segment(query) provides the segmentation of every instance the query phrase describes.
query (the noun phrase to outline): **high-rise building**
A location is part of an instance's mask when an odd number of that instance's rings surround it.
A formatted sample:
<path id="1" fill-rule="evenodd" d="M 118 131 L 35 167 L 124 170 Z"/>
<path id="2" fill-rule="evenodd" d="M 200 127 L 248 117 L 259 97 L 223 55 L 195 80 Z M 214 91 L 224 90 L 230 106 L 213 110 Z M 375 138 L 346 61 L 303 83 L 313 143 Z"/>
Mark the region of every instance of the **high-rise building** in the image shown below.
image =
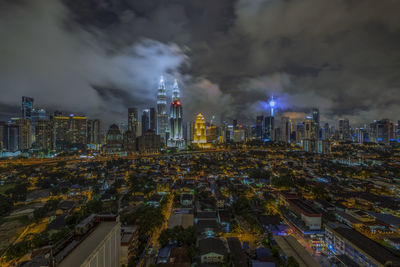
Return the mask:
<path id="1" fill-rule="evenodd" d="M 200 113 L 196 116 L 194 138 L 192 143 L 195 144 L 200 147 L 208 147 L 211 145 L 207 144 L 206 131 L 206 125 L 204 116 Z"/>
<path id="2" fill-rule="evenodd" d="M 66 116 L 62 116 L 61 114 L 57 113 L 53 118 L 53 147 L 57 150 L 62 150 L 68 147 L 69 142 L 70 124 L 70 117 Z"/>
<path id="3" fill-rule="evenodd" d="M 35 142 L 34 144 L 35 148 L 42 150 L 50 150 L 52 147 L 52 132 L 51 121 L 43 119 L 40 119 L 35 122 Z"/>
<path id="4" fill-rule="evenodd" d="M 206 136 L 207 142 L 212 143 L 216 143 L 217 141 L 218 136 L 217 135 L 217 127 L 214 125 L 212 125 L 206 128 Z"/>
<path id="5" fill-rule="evenodd" d="M 314 124 L 315 137 L 316 139 L 320 139 L 320 118 L 319 109 L 315 108 L 314 108 L 312 112 L 312 116 Z"/>
<path id="6" fill-rule="evenodd" d="M 188 143 L 192 143 L 194 139 L 195 129 L 195 122 L 191 121 L 192 122 L 188 122 L 188 128 L 187 126 L 188 134 Z"/>
<path id="7" fill-rule="evenodd" d="M 302 140 L 305 139 L 305 128 L 304 123 L 297 123 L 296 126 L 296 132 L 295 130 L 296 136 L 296 144 L 301 144 Z"/>
<path id="8" fill-rule="evenodd" d="M 138 109 L 133 107 L 132 108 L 128 108 L 128 130 L 135 134 L 136 136 L 138 124 Z"/>
<path id="9" fill-rule="evenodd" d="M 180 93 L 178 85 L 176 79 L 173 86 L 173 91 L 172 102 L 170 108 L 170 130 L 169 143 L 168 141 L 169 146 L 176 147 L 181 147 L 184 145 L 183 132 L 183 112 L 182 103 L 180 99 Z"/>
<path id="10" fill-rule="evenodd" d="M 148 109 L 144 109 L 142 113 L 141 120 L 142 131 L 142 135 L 148 130 L 150 129 L 150 110 Z"/>
<path id="11" fill-rule="evenodd" d="M 236 119 L 235 118 L 232 122 L 233 128 L 236 129 L 238 128 L 238 120 Z"/>
<path id="12" fill-rule="evenodd" d="M 221 144 L 226 143 L 226 126 L 224 125 L 222 126 L 217 128 L 218 142 L 219 143 Z"/>
<path id="13" fill-rule="evenodd" d="M 349 120 L 347 119 L 340 119 L 339 122 L 339 140 L 351 140 L 350 131 L 350 127 Z"/>
<path id="14" fill-rule="evenodd" d="M 288 117 L 282 117 L 281 120 L 281 135 L 280 141 L 287 143 L 290 143 L 291 125 L 290 120 Z"/>
<path id="15" fill-rule="evenodd" d="M 87 142 L 87 118 L 82 116 L 70 116 L 70 143 L 80 145 L 86 146 Z"/>
<path id="16" fill-rule="evenodd" d="M 321 138 L 322 140 L 326 140 L 330 139 L 331 131 L 330 127 L 328 123 L 325 123 L 324 127 L 321 130 Z"/>
<path id="17" fill-rule="evenodd" d="M 263 139 L 264 129 L 264 116 L 261 115 L 256 117 L 256 139 L 260 139 L 259 140 Z"/>
<path id="18" fill-rule="evenodd" d="M 19 149 L 22 150 L 26 150 L 31 148 L 32 142 L 32 137 L 31 120 L 26 118 L 21 118 L 16 121 L 16 123 L 19 128 Z"/>
<path id="19" fill-rule="evenodd" d="M 0 121 L 0 152 L 4 150 L 6 150 L 6 136 L 7 126 L 6 122 L 2 121 Z"/>
<path id="20" fill-rule="evenodd" d="M 331 144 L 329 140 L 318 140 L 317 143 L 317 150 L 316 152 L 320 154 L 330 154 L 331 152 Z"/>
<path id="21" fill-rule="evenodd" d="M 264 120 L 264 140 L 268 140 L 267 141 L 275 139 L 273 138 L 274 122 L 274 117 L 270 116 L 266 116 Z"/>
<path id="22" fill-rule="evenodd" d="M 365 133 L 366 133 L 364 128 L 357 128 L 356 131 L 357 142 L 361 144 L 364 143 L 365 139 Z"/>
<path id="23" fill-rule="evenodd" d="M 109 128 L 106 135 L 106 143 L 104 147 L 105 152 L 108 154 L 120 154 L 123 148 L 123 136 L 119 128 L 116 124 L 112 124 Z"/>
<path id="24" fill-rule="evenodd" d="M 32 115 L 33 109 L 33 105 L 34 99 L 29 97 L 23 96 L 22 95 L 21 113 L 22 118 L 25 119 L 31 119 L 33 114 Z"/>
<path id="25" fill-rule="evenodd" d="M 87 144 L 96 145 L 102 144 L 101 143 L 101 127 L 100 120 L 96 119 L 94 120 L 88 120 L 87 123 Z"/>
<path id="26" fill-rule="evenodd" d="M 269 103 L 270 109 L 270 116 L 273 117 L 274 117 L 274 110 L 276 103 L 273 97 L 274 96 L 272 96 Z"/>
<path id="27" fill-rule="evenodd" d="M 312 117 L 308 116 L 307 115 L 304 125 L 304 139 L 310 139 L 308 140 L 315 139 L 314 123 Z"/>
<path id="28" fill-rule="evenodd" d="M 144 133 L 139 137 L 137 139 L 137 144 L 139 153 L 159 153 L 163 145 L 162 144 L 160 135 L 158 135 L 153 131 L 149 129 L 149 130 Z"/>
<path id="29" fill-rule="evenodd" d="M 166 141 L 167 134 L 168 130 L 168 118 L 167 107 L 166 94 L 166 90 L 165 86 L 164 79 L 162 76 L 159 83 L 157 98 L 157 134 L 158 134 Z"/>
<path id="30" fill-rule="evenodd" d="M 369 137 L 371 142 L 381 143 L 385 144 L 389 144 L 392 139 L 394 139 L 393 128 L 393 123 L 391 122 L 387 119 L 383 119 L 381 120 L 373 122 L 375 123 L 370 124 L 370 128 Z"/>
<path id="31" fill-rule="evenodd" d="M 124 133 L 123 138 L 124 139 L 123 142 L 124 151 L 125 151 L 129 154 L 133 154 L 136 150 L 136 135 L 131 131 L 129 130 Z"/>
<path id="32" fill-rule="evenodd" d="M 156 132 L 157 128 L 157 114 L 155 108 L 150 108 L 150 129 Z"/>
<path id="33" fill-rule="evenodd" d="M 397 126 L 396 133 L 396 137 L 395 137 L 399 143 L 400 141 L 400 121 L 399 119 Z"/>
<path id="34" fill-rule="evenodd" d="M 245 142 L 246 140 L 246 132 L 244 128 L 236 128 L 238 129 L 234 129 L 233 132 L 232 141 L 236 143 Z"/>
<path id="35" fill-rule="evenodd" d="M 274 134 L 274 111 L 276 104 L 275 99 L 274 101 L 273 95 L 268 103 L 270 107 L 270 116 L 266 116 L 264 119 L 264 140 L 266 140 L 268 141 L 276 139 L 276 137 Z"/>
<path id="36" fill-rule="evenodd" d="M 97 215 L 93 214 L 76 226 L 76 230 L 78 233 L 82 229 L 87 231 L 86 235 L 81 234 L 82 238 L 71 238 L 72 243 L 67 243 L 65 248 L 54 257 L 56 262 L 54 265 L 52 263 L 50 266 L 68 267 L 75 266 L 87 267 L 98 266 L 120 267 L 121 233 L 120 234 L 121 225 L 118 217 L 116 218 L 111 215 Z"/>
<path id="37" fill-rule="evenodd" d="M 7 134 L 8 146 L 7 144 L 8 149 L 7 150 L 11 152 L 15 152 L 19 150 L 20 150 L 20 127 L 17 125 L 9 125 L 8 128 Z"/>
<path id="38" fill-rule="evenodd" d="M 46 113 L 46 111 L 42 108 L 38 109 L 33 109 L 32 112 L 32 120 L 33 122 L 39 120 L 43 120 L 47 118 Z"/>

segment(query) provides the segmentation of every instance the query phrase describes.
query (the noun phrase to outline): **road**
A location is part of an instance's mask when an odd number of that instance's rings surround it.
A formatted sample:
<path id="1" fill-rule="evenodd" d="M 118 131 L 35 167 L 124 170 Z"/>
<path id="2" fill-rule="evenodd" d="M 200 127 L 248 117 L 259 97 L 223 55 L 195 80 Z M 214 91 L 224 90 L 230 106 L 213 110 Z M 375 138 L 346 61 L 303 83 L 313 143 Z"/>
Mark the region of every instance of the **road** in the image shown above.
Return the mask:
<path id="1" fill-rule="evenodd" d="M 163 208 L 163 213 L 165 220 L 162 226 L 155 230 L 152 235 L 150 241 L 149 241 L 147 246 L 145 249 L 146 253 L 141 262 L 139 262 L 137 266 L 147 266 L 152 264 L 156 264 L 157 256 L 159 249 L 160 249 L 160 245 L 158 241 L 160 235 L 162 231 L 168 228 L 168 221 L 172 212 L 173 198 L 172 196 L 169 196 L 168 202 L 164 209 Z M 153 248 L 150 254 L 148 254 L 149 248 Z"/>

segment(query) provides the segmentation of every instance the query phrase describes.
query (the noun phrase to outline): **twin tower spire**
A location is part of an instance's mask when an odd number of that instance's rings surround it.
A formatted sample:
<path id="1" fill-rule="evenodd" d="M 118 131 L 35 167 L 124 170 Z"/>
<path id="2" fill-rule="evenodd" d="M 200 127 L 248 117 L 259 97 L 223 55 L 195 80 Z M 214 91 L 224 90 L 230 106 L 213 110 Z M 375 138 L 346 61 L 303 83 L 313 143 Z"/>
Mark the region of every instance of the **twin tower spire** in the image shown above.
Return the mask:
<path id="1" fill-rule="evenodd" d="M 177 80 L 175 79 L 172 90 L 172 100 L 170 106 L 170 113 L 168 116 L 167 109 L 167 99 L 165 82 L 163 76 L 161 76 L 158 89 L 157 100 L 157 133 L 165 140 L 167 140 L 167 145 L 171 147 L 180 147 L 184 146 L 183 131 L 183 111 L 182 104 L 180 98 L 180 91 Z"/>

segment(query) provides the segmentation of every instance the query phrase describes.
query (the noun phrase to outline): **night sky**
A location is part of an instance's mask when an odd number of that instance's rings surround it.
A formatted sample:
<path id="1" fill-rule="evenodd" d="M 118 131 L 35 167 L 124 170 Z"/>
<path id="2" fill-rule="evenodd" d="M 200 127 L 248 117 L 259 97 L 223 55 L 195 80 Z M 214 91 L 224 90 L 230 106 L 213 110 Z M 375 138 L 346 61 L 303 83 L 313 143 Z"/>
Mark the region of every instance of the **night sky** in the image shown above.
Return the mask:
<path id="1" fill-rule="evenodd" d="M 323 121 L 333 122 L 342 117 L 348 117 L 353 124 L 367 123 L 375 119 L 387 118 L 397 121 L 400 117 L 400 0 L 392 0 L 167 0 L 0 0 L 0 119 L 18 115 L 21 95 L 35 97 L 35 106 L 52 111 L 56 109 L 85 114 L 92 118 L 101 118 L 106 124 L 126 120 L 127 107 L 134 106 L 141 108 L 155 105 L 158 80 L 163 73 L 170 88 L 175 76 L 181 85 L 185 120 L 191 120 L 195 113 L 202 112 L 209 120 L 211 115 L 228 119 L 238 118 L 243 121 L 255 121 L 255 116 L 265 111 L 267 98 L 272 94 L 277 97 L 282 112 L 298 112 L 292 116 L 302 117 L 314 107 L 320 108 Z"/>

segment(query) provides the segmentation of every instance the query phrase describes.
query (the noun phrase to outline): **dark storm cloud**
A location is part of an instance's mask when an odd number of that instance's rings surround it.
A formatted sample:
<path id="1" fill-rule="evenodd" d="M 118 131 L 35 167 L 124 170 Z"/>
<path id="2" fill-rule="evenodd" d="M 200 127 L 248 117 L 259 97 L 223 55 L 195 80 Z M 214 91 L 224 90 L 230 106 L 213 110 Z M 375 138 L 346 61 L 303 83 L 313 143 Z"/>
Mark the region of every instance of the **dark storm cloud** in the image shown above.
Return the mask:
<path id="1" fill-rule="evenodd" d="M 8 96 L 0 102 L 8 103 L 22 94 L 34 95 L 45 104 L 102 116 L 109 114 L 108 120 L 120 120 L 128 106 L 154 103 L 155 88 L 159 74 L 165 73 L 170 84 L 174 75 L 180 80 L 186 116 L 191 119 L 198 111 L 208 116 L 225 114 L 227 118 L 253 119 L 254 115 L 264 111 L 267 96 L 272 94 L 279 99 L 282 111 L 307 111 L 314 107 L 320 108 L 324 119 L 331 120 L 344 116 L 355 122 L 368 121 L 385 117 L 398 120 L 400 95 L 400 21 L 398 13 L 400 2 L 396 0 L 343 0 L 333 1 L 311 0 L 217 0 L 190 1 L 184 0 L 159 1 L 155 0 L 64 0 L 65 7 L 58 1 L 20 1 L 21 5 L 3 5 L 0 28 L 0 36 L 10 42 L 0 45 L 1 51 L 5 51 L 0 64 L 0 87 Z"/>

